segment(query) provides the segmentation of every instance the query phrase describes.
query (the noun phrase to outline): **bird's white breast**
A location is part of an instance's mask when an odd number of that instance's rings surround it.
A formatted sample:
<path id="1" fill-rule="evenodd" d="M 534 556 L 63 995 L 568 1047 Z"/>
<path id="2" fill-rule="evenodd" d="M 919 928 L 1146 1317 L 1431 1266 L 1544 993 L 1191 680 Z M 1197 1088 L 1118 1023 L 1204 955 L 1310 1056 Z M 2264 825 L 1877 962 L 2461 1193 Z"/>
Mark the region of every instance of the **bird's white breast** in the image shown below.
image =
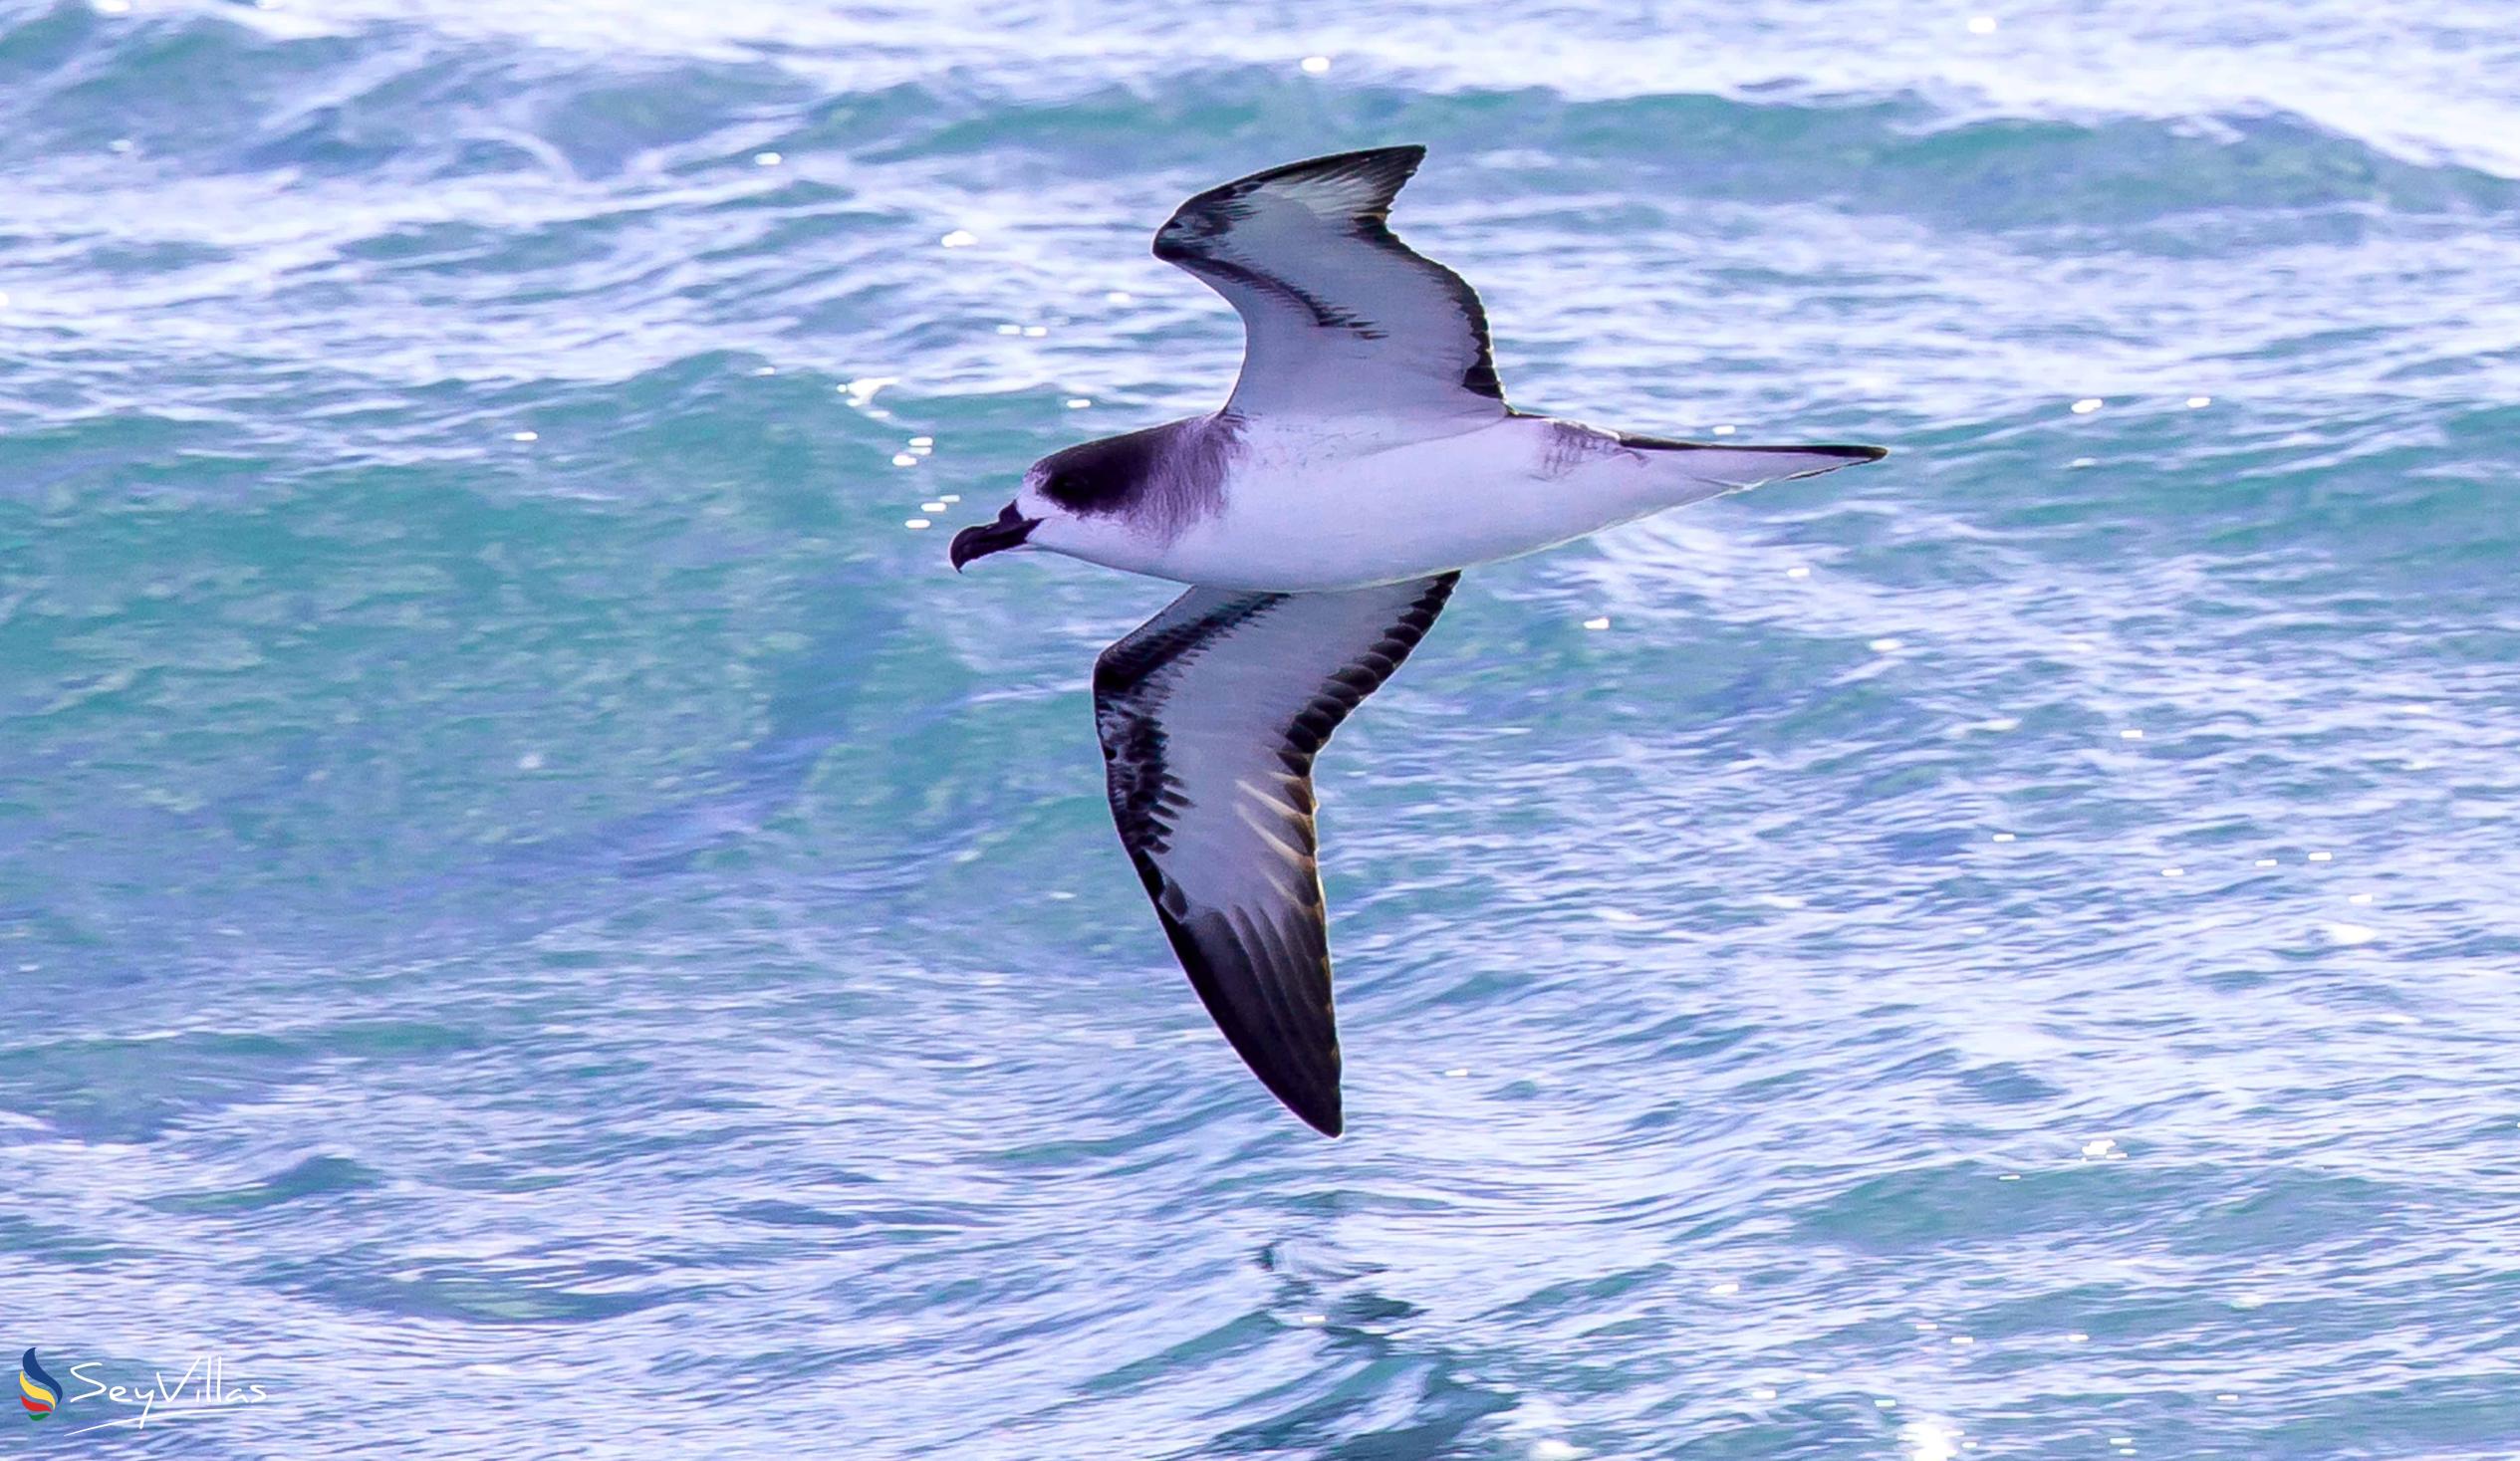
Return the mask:
<path id="1" fill-rule="evenodd" d="M 1254 422 L 1246 430 L 1224 486 L 1222 508 L 1155 549 L 1137 571 L 1183 582 L 1222 588 L 1295 592 L 1353 589 L 1405 580 L 1529 553 L 1668 505 L 1642 458 L 1606 434 L 1539 417 L 1509 416 L 1476 428 L 1442 435 L 1395 438 L 1387 425 Z"/>

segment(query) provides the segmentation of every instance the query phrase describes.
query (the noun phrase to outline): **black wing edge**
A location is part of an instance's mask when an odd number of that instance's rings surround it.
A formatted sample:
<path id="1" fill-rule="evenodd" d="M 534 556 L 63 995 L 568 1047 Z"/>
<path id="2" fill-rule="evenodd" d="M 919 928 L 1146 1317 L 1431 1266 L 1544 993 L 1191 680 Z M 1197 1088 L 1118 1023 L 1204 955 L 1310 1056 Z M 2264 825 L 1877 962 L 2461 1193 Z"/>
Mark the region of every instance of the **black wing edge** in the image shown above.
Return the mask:
<path id="1" fill-rule="evenodd" d="M 1297 781 L 1286 792 L 1302 821 L 1299 831 L 1307 861 L 1303 901 L 1288 924 L 1232 918 L 1228 910 L 1193 908 L 1179 888 L 1164 876 L 1153 855 L 1162 850 L 1163 814 L 1179 807 L 1177 780 L 1162 763 L 1163 733 L 1153 711 L 1124 711 L 1120 703 L 1161 667 L 1294 596 L 1256 595 L 1144 641 L 1135 632 L 1111 646 L 1097 661 L 1095 687 L 1098 715 L 1110 707 L 1121 733 L 1100 725 L 1107 764 L 1107 788 L 1120 834 L 1180 965 L 1213 1021 L 1264 1088 L 1307 1124 L 1331 1138 L 1344 1134 L 1341 1069 L 1324 901 L 1315 858 L 1313 760 L 1342 722 L 1405 661 L 1446 606 L 1460 575 L 1436 575 L 1378 642 L 1328 679 L 1283 732 L 1280 762 Z"/>

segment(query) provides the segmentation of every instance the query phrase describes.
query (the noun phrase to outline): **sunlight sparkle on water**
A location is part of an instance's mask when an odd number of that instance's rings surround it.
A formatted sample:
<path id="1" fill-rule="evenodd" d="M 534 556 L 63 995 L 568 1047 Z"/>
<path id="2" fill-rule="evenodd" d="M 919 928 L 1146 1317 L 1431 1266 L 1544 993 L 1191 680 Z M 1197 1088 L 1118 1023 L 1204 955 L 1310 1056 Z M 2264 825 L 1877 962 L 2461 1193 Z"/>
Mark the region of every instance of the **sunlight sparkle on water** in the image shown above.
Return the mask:
<path id="1" fill-rule="evenodd" d="M 1903 1429 L 1902 1436 L 1908 1447 L 1912 1461 L 1951 1461 L 1955 1453 L 1952 1433 L 1943 1427 L 1928 1421 L 1912 1422 Z"/>

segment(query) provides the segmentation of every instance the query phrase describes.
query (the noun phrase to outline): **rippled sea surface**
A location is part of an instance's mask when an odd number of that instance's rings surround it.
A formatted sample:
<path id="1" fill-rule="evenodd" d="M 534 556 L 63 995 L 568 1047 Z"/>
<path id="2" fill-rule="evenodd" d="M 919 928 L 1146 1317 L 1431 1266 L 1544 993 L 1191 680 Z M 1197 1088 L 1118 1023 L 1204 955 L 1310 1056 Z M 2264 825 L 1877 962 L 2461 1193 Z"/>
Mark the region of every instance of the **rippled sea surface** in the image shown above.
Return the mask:
<path id="1" fill-rule="evenodd" d="M 0 12 L 0 1363 L 32 1343 L 74 1401 L 43 1425 L 0 1419 L 9 1455 L 912 1457 L 2511 1457 L 2520 1429 L 2520 31 L 2507 4 L 2244 4 L 1277 6 L 97 0 Z M 1233 315 L 1145 245 L 1183 194 L 1290 157 L 1398 140 L 1432 149 L 1394 224 L 1484 291 L 1514 400 L 1659 434 L 1885 442 L 1887 463 L 1732 498 L 1471 576 L 1417 657 L 1345 731 L 1321 768 L 1351 1132 L 1316 1138 L 1245 1076 L 1175 969 L 1108 824 L 1085 684 L 1093 656 L 1172 591 L 1042 555 L 947 571 L 945 536 L 991 514 L 1037 455 L 1219 401 L 1240 350 Z M 128 1384 L 206 1354 L 270 1399 L 70 1438 L 131 1411 L 69 1375 Z"/>

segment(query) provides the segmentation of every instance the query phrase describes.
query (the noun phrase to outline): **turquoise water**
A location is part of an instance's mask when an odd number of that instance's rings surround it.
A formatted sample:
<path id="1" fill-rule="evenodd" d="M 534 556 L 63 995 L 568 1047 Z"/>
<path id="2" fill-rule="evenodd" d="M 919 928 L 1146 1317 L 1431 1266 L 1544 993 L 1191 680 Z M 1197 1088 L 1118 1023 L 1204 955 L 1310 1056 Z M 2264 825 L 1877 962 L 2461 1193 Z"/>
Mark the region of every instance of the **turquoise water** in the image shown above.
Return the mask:
<path id="1" fill-rule="evenodd" d="M 1173 7 L 103 2 L 0 10 L 0 1345 L 124 1384 L 210 1354 L 269 1401 L 71 1438 L 119 1412 L 101 1396 L 1 1429 L 8 1455 L 940 1457 L 2507 1457 L 2520 1451 L 2520 36 L 2505 5 L 1912 6 Z M 1144 245 L 1181 195 L 1268 162 L 1403 139 L 1432 148 L 1394 223 L 1485 292 L 1512 398 L 1645 432 L 1886 442 L 1889 462 L 1723 501 L 1469 577 L 1421 651 L 1323 759 L 1351 1133 L 1317 1139 L 1243 1075 L 1174 967 L 1109 826 L 1084 682 L 1094 655 L 1170 591 L 1040 555 L 947 572 L 944 542 L 1050 449 L 1215 403 L 1239 351 L 1233 316 Z"/>

